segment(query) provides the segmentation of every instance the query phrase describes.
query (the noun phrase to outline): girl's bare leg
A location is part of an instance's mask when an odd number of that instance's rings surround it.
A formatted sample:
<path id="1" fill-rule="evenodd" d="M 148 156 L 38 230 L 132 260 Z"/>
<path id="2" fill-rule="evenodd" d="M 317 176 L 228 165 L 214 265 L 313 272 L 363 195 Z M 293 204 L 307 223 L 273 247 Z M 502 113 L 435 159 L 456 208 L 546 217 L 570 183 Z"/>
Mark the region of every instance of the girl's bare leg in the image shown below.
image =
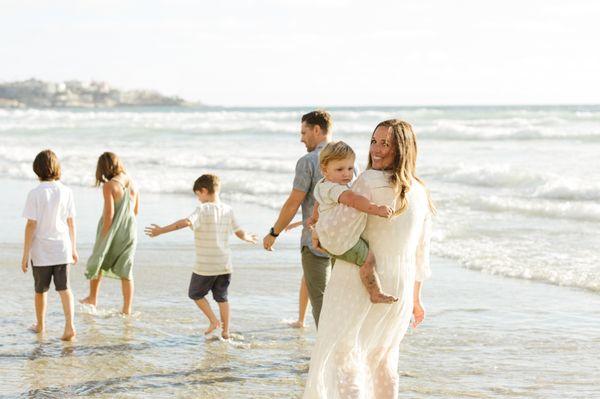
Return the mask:
<path id="1" fill-rule="evenodd" d="M 130 315 L 131 313 L 133 296 L 134 292 L 134 284 L 133 280 L 125 279 L 121 279 L 122 286 L 123 300 L 123 304 L 122 313 L 126 315 Z"/>
<path id="2" fill-rule="evenodd" d="M 97 299 L 99 291 L 99 288 L 101 280 L 101 274 L 99 274 L 96 279 L 91 279 L 90 282 L 90 291 L 89 295 L 85 298 L 80 300 L 79 302 L 83 304 L 89 304 L 87 305 L 97 306 Z"/>

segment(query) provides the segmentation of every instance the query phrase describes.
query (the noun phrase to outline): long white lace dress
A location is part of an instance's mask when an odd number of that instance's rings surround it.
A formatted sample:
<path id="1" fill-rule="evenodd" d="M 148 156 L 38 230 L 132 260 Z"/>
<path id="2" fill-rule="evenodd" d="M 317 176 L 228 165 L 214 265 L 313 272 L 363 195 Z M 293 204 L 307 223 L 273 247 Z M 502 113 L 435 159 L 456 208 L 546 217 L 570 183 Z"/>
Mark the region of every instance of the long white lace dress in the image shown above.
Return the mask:
<path id="1" fill-rule="evenodd" d="M 425 188 L 414 180 L 407 195 L 408 207 L 404 213 L 391 219 L 369 216 L 363 236 L 368 242 L 376 258 L 377 268 L 383 291 L 400 299 L 394 304 L 372 304 L 359 276 L 359 268 L 355 265 L 337 260 L 325 292 L 316 343 L 313 349 L 304 397 L 308 399 L 323 398 L 331 399 L 354 398 L 368 399 L 375 398 L 398 398 L 398 376 L 399 346 L 412 317 L 414 283 L 429 277 L 430 212 Z M 368 169 L 358 177 L 351 189 L 380 205 L 388 205 L 395 209 L 396 202 L 394 191 L 389 185 L 386 172 Z"/>

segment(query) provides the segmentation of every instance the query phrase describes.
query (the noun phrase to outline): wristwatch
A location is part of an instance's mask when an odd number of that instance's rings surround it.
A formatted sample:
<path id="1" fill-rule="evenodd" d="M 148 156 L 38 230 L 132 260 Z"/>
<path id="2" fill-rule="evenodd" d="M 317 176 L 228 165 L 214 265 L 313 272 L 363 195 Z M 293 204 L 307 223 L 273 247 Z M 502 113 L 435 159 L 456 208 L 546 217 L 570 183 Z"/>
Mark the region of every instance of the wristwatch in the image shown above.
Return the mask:
<path id="1" fill-rule="evenodd" d="M 277 236 L 278 238 L 279 234 L 276 234 L 274 230 L 274 227 L 271 227 L 269 232 L 269 236 L 270 235 L 276 238 Z"/>

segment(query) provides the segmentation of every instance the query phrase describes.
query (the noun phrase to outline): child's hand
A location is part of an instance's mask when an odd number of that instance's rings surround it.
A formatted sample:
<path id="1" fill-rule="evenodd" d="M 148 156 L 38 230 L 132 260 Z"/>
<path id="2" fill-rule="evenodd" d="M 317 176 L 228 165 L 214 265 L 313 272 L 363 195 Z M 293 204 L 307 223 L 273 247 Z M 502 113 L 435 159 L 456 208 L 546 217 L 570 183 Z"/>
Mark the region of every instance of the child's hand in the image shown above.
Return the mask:
<path id="1" fill-rule="evenodd" d="M 394 212 L 392 208 L 386 205 L 380 205 L 382 206 L 378 206 L 377 213 L 377 215 L 381 217 L 390 218 L 393 214 Z"/>
<path id="2" fill-rule="evenodd" d="M 328 253 L 321 247 L 318 235 L 315 228 L 311 226 L 310 228 L 311 232 L 311 243 L 314 249 L 318 251 L 324 253 Z"/>
<path id="3" fill-rule="evenodd" d="M 150 237 L 156 237 L 162 234 L 162 228 L 159 226 L 155 224 L 150 224 L 152 225 L 148 226 L 144 229 L 145 234 Z"/>
<path id="4" fill-rule="evenodd" d="M 28 257 L 24 256 L 22 259 L 21 268 L 24 274 L 25 273 L 26 273 L 28 269 Z"/>
<path id="5" fill-rule="evenodd" d="M 79 259 L 78 253 L 76 248 L 73 248 L 72 252 L 73 264 L 74 265 L 76 265 L 78 263 L 78 259 Z"/>
<path id="6" fill-rule="evenodd" d="M 258 236 L 255 234 L 246 234 L 244 241 L 254 244 L 256 244 L 258 241 Z"/>

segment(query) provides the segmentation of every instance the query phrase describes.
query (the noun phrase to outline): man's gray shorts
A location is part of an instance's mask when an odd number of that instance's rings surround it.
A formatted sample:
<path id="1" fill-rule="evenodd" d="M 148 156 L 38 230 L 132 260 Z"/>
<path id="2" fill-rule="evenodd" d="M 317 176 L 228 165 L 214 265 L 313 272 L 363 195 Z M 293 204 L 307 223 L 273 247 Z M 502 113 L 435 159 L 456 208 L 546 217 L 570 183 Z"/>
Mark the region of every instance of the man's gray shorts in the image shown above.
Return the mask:
<path id="1" fill-rule="evenodd" d="M 34 266 L 32 263 L 32 270 L 34 278 L 35 293 L 44 293 L 48 291 L 52 280 L 54 280 L 54 283 L 56 291 L 62 291 L 68 289 L 68 267 L 66 264 L 49 266 Z"/>
<path id="2" fill-rule="evenodd" d="M 231 274 L 227 274 L 211 276 L 205 276 L 192 273 L 188 293 L 189 298 L 195 301 L 204 298 L 211 290 L 214 300 L 217 302 L 227 302 L 228 289 L 231 279 Z"/>

